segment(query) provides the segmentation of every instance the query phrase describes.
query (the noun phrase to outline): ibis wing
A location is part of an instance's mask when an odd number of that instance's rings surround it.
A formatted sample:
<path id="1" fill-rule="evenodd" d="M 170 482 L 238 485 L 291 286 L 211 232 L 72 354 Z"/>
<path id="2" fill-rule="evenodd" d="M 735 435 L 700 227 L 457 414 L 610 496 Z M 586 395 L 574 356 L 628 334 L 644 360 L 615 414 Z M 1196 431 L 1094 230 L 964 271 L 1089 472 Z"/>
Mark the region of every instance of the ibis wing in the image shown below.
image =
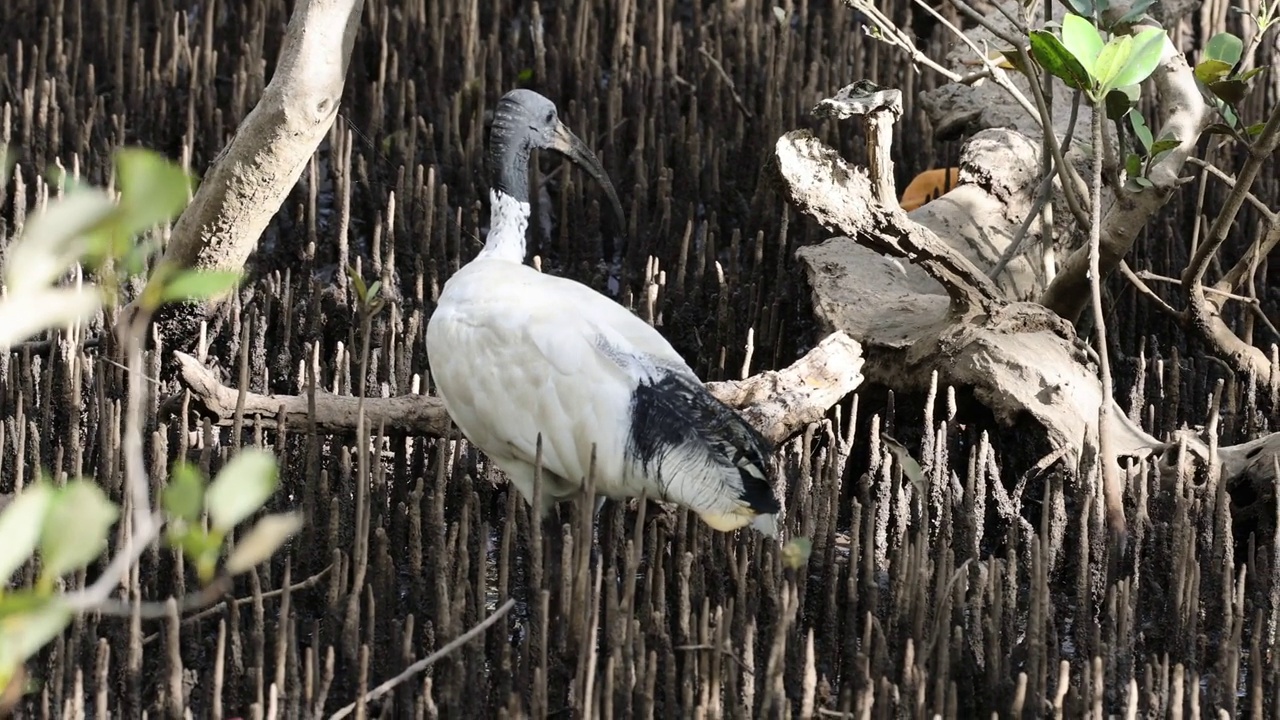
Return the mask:
<path id="1" fill-rule="evenodd" d="M 512 265 L 507 274 L 487 273 L 483 289 L 456 284 L 428 328 L 428 347 L 437 384 L 452 417 L 469 439 L 507 470 L 528 498 L 531 494 L 529 466 L 535 461 L 539 432 L 542 437 L 543 468 L 566 481 L 562 492 L 569 495 L 590 471 L 592 444 L 596 445 L 596 489 L 613 497 L 645 493 L 690 507 L 715 527 L 728 529 L 778 509 L 766 476 L 767 444 L 742 418 L 707 393 L 701 382 L 660 333 L 625 308 L 579 284 Z"/>
<path id="2" fill-rule="evenodd" d="M 626 494 L 624 459 L 634 363 L 605 355 L 599 343 L 601 328 L 623 346 L 633 346 L 626 336 L 638 334 L 634 327 L 620 333 L 608 329 L 631 319 L 656 336 L 640 340 L 656 350 L 676 354 L 658 334 L 624 308 L 578 284 L 538 273 L 530 268 L 509 264 L 483 273 L 457 275 L 428 327 L 428 346 L 434 379 L 453 420 L 470 440 L 509 472 L 527 497 L 531 495 L 528 467 L 534 463 L 541 432 L 543 468 L 566 481 L 565 494 L 576 488 L 590 471 L 592 444 L 596 444 L 596 475 L 601 493 Z"/>

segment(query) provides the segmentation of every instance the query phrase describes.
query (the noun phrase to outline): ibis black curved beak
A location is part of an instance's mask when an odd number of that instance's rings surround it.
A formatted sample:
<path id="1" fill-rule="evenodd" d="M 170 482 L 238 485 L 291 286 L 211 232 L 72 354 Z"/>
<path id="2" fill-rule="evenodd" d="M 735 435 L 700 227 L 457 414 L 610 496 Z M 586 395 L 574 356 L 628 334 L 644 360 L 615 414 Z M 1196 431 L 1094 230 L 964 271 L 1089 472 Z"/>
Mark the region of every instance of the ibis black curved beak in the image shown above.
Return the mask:
<path id="1" fill-rule="evenodd" d="M 598 158 L 564 123 L 557 121 L 554 132 L 551 147 L 583 168 L 602 186 L 610 201 L 617 221 L 617 232 L 623 235 L 626 231 L 626 220 L 624 211 L 614 187 Z"/>

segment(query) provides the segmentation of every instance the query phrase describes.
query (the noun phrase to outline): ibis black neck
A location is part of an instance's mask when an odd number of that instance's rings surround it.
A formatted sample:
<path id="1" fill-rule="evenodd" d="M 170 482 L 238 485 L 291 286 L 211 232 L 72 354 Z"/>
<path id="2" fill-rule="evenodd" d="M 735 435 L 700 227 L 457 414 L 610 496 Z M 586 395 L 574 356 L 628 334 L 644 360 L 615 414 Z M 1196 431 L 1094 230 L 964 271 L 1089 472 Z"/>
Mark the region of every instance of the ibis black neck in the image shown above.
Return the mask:
<path id="1" fill-rule="evenodd" d="M 492 188 L 507 195 L 520 202 L 529 202 L 528 169 L 530 157 L 530 144 L 517 124 L 517 118 L 506 108 L 501 103 L 496 110 L 490 133 L 488 152 L 488 162 L 491 178 Z"/>

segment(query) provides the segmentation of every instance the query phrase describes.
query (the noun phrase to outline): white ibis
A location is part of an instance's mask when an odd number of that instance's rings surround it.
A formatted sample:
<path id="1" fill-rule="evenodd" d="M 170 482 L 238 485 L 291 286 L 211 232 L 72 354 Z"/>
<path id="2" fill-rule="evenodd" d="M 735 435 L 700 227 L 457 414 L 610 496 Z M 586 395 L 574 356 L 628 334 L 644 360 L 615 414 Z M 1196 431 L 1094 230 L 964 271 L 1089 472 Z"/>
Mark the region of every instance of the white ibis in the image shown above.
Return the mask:
<path id="1" fill-rule="evenodd" d="M 537 509 L 544 520 L 556 503 L 583 496 L 595 444 L 595 489 L 602 498 L 648 497 L 689 508 L 713 529 L 727 532 L 750 525 L 767 536 L 776 537 L 776 515 L 780 508 L 768 478 L 769 442 L 733 410 L 709 394 L 693 371 L 659 332 L 617 302 L 576 281 L 544 274 L 524 264 L 529 213 L 528 163 L 532 149 L 555 149 L 584 168 L 603 186 L 619 218 L 623 213 L 615 191 L 596 156 L 559 120 L 554 103 L 539 94 L 522 88 L 504 95 L 495 107 L 487 151 L 492 181 L 490 227 L 483 250 L 446 282 L 427 327 L 426 348 L 437 391 L 461 433 L 503 471 L 528 503 L 532 504 L 539 433 L 542 439 L 543 507 Z"/>

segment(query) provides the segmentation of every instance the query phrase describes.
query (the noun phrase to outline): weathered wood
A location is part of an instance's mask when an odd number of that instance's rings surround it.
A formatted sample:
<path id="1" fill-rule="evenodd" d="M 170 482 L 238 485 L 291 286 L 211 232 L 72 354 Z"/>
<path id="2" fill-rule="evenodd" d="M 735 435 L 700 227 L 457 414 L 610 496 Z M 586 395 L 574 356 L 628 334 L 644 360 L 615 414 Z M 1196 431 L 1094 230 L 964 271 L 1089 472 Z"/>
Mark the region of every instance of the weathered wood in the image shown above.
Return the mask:
<path id="1" fill-rule="evenodd" d="M 742 411 L 744 416 L 775 445 L 823 417 L 828 410 L 862 383 L 861 345 L 841 331 L 829 336 L 785 370 L 764 372 L 743 380 L 707 383 L 708 390 L 721 401 Z M 447 437 L 456 432 L 440 398 L 423 395 L 402 395 L 388 398 L 364 398 L 365 427 L 394 429 L 432 437 Z M 176 352 L 182 384 L 190 391 L 201 409 L 221 423 L 229 424 L 236 413 L 239 391 L 220 382 L 211 370 L 187 353 Z M 288 424 L 302 426 L 309 420 L 307 395 L 267 395 L 245 392 L 242 409 L 247 422 L 257 414 L 272 424 L 282 411 Z M 339 396 L 316 390 L 314 421 L 322 432 L 348 432 L 356 430 L 360 399 L 353 396 Z"/>

